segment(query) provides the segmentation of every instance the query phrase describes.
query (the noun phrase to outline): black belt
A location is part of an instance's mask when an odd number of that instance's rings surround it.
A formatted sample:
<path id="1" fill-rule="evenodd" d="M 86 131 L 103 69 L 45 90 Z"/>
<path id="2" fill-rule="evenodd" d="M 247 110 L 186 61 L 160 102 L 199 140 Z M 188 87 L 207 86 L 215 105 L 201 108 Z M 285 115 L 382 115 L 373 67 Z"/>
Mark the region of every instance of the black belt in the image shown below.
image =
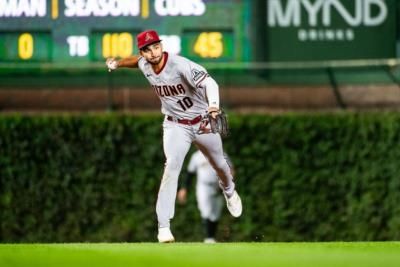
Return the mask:
<path id="1" fill-rule="evenodd" d="M 196 117 L 195 118 L 190 120 L 191 119 L 174 119 L 173 117 L 169 116 L 167 116 L 167 120 L 171 121 L 175 121 L 182 124 L 189 125 L 193 125 L 198 123 L 202 120 L 202 116 L 200 115 Z"/>

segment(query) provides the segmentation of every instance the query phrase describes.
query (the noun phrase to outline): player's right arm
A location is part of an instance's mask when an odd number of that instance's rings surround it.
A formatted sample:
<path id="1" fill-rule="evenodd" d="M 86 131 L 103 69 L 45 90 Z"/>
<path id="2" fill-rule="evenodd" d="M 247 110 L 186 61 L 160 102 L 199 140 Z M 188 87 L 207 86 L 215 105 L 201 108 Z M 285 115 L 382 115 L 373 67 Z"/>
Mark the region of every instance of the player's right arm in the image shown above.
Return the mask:
<path id="1" fill-rule="evenodd" d="M 137 55 L 134 55 L 132 56 L 118 60 L 114 58 L 108 58 L 106 61 L 106 66 L 108 67 L 109 71 L 112 71 L 122 67 L 127 68 L 138 68 L 138 63 L 141 57 Z"/>

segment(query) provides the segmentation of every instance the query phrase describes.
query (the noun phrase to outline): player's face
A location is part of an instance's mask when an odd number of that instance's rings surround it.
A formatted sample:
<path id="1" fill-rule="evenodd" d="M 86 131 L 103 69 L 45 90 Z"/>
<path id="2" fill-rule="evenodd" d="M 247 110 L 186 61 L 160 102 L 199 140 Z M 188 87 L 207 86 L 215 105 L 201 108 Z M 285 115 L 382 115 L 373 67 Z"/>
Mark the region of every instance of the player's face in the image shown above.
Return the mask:
<path id="1" fill-rule="evenodd" d="M 153 44 L 147 46 L 141 50 L 140 51 L 141 54 L 150 64 L 157 65 L 161 62 L 162 58 L 163 52 L 162 46 L 160 42 Z"/>

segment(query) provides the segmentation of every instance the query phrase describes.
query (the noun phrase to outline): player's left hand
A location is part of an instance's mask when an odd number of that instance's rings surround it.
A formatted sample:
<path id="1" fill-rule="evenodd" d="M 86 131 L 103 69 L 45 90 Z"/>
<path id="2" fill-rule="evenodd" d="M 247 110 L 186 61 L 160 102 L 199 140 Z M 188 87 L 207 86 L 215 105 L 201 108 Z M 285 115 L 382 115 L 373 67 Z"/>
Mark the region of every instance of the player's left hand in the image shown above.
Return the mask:
<path id="1" fill-rule="evenodd" d="M 213 107 L 209 107 L 208 110 L 208 116 L 207 114 L 209 125 L 210 123 L 210 131 L 213 133 L 218 133 L 223 137 L 227 137 L 229 133 L 229 131 L 227 117 L 223 110 Z"/>
<path id="2" fill-rule="evenodd" d="M 207 112 L 209 114 L 215 119 L 218 114 L 220 113 L 220 109 L 216 107 L 208 107 Z"/>

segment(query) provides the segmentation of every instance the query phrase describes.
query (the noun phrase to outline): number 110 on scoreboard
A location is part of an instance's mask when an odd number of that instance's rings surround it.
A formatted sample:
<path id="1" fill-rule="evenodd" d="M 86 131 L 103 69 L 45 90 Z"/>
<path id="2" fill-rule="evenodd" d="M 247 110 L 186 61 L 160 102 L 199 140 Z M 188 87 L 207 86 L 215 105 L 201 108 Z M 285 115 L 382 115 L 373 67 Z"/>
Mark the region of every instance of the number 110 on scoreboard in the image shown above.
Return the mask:
<path id="1" fill-rule="evenodd" d="M 74 35 L 66 36 L 63 43 L 58 37 L 56 43 L 52 38 L 52 34 L 46 31 L 26 32 L 0 32 L 0 61 L 33 62 L 71 62 L 77 59 L 81 61 L 102 61 L 106 58 L 112 57 L 121 58 L 128 57 L 139 52 L 135 43 L 135 38 L 139 31 L 110 31 L 92 32 L 88 35 Z M 181 54 L 190 58 L 202 61 L 230 61 L 234 59 L 234 39 L 231 31 L 185 31 L 180 35 L 161 35 L 163 43 L 164 50 L 175 54 Z"/>
<path id="2" fill-rule="evenodd" d="M 91 49 L 91 59 L 98 61 L 103 60 L 110 57 L 119 57 L 121 58 L 130 56 L 137 53 L 135 46 L 134 40 L 134 36 L 136 36 L 136 32 L 110 32 L 93 32 L 91 36 L 90 51 Z"/>

